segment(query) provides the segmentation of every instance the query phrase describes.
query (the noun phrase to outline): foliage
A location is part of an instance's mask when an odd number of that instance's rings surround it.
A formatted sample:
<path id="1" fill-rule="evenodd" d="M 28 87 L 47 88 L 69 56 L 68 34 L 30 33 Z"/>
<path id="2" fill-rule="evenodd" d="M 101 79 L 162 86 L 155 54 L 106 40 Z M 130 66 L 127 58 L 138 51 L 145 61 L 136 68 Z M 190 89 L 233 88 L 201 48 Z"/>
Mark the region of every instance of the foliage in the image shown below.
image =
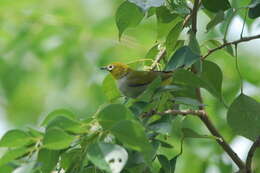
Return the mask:
<path id="1" fill-rule="evenodd" d="M 196 172 L 204 172 L 209 162 L 214 162 L 222 172 L 229 172 L 231 166 L 222 162 L 222 152 L 212 144 L 216 141 L 221 144 L 227 141 L 212 131 L 211 127 L 204 118 L 209 115 L 204 112 L 216 115 L 224 110 L 227 111 L 227 125 L 221 117 L 209 117 L 218 122 L 228 138 L 232 138 L 236 135 L 241 135 L 253 141 L 260 136 L 260 127 L 259 102 L 251 97 L 244 94 L 242 85 L 240 95 L 236 98 L 239 88 L 238 78 L 227 80 L 226 74 L 240 75 L 239 68 L 230 68 L 229 61 L 238 66 L 236 48 L 234 53 L 233 46 L 239 43 L 234 44 L 227 41 L 227 32 L 230 24 L 236 13 L 244 18 L 243 10 L 249 17 L 245 24 L 249 26 L 253 19 L 259 17 L 260 0 L 247 1 L 245 5 L 238 1 L 231 3 L 227 0 L 202 0 L 201 4 L 196 0 L 192 1 L 192 7 L 186 0 L 125 0 L 120 4 L 116 0 L 115 21 L 118 31 L 117 36 L 122 43 L 135 47 L 128 35 L 139 37 L 147 34 L 145 47 L 147 52 L 142 48 L 134 53 L 116 45 L 108 46 L 102 50 L 102 58 L 98 61 L 94 55 L 85 62 L 85 48 L 89 45 L 94 51 L 101 49 L 98 42 L 89 43 L 88 32 L 93 33 L 93 38 L 100 34 L 103 39 L 107 24 L 111 20 L 99 22 L 92 29 L 85 25 L 85 17 L 91 22 L 91 16 L 82 16 L 77 10 L 80 6 L 64 8 L 73 12 L 64 10 L 57 4 L 47 19 L 34 9 L 33 14 L 26 18 L 27 23 L 19 22 L 19 32 L 12 36 L 12 31 L 2 30 L 0 34 L 5 36 L 3 41 L 6 46 L 0 51 L 6 58 L 0 60 L 0 92 L 4 92 L 5 97 L 9 101 L 7 109 L 8 114 L 13 115 L 20 112 L 22 122 L 25 115 L 33 116 L 40 114 L 43 110 L 44 95 L 50 91 L 54 92 L 72 90 L 73 97 L 88 98 L 88 105 L 80 111 L 71 111 L 66 104 L 62 104 L 67 109 L 55 109 L 50 112 L 41 123 L 41 131 L 31 128 L 10 130 L 0 139 L 0 147 L 8 148 L 0 159 L 0 169 L 8 173 L 25 164 L 30 163 L 34 164 L 29 172 L 38 173 L 50 173 L 54 170 L 68 173 L 105 172 L 117 173 L 121 172 L 132 173 L 140 172 L 165 173 L 175 173 L 181 159 L 187 159 L 183 168 L 178 168 L 183 172 L 188 172 L 191 168 Z M 138 98 L 125 100 L 121 95 L 112 76 L 108 75 L 103 81 L 102 86 L 96 85 L 87 86 L 84 82 L 85 78 L 91 79 L 95 72 L 93 66 L 87 65 L 92 61 L 101 66 L 110 61 L 110 57 L 116 55 L 124 55 L 131 56 L 141 54 L 147 59 L 137 59 L 135 63 L 129 64 L 136 68 L 145 66 L 149 69 L 156 67 L 160 70 L 174 71 L 171 83 L 166 84 L 159 78 L 153 81 L 144 92 Z M 210 21 L 204 27 L 209 38 L 203 42 L 198 38 L 196 24 L 198 11 L 209 17 Z M 207 156 L 214 154 L 218 161 L 210 160 L 204 163 L 205 159 L 193 149 L 201 146 L 212 151 Z M 57 82 L 45 90 L 40 90 L 40 86 L 45 85 L 48 77 Z M 198 124 L 200 118 L 209 129 L 212 135 L 205 134 Z M 260 80 L 251 75 L 245 76 L 244 80 L 251 81 L 255 84 L 260 84 Z M 219 26 L 223 43 L 211 35 L 216 34 L 216 26 Z M 197 138 L 206 141 L 196 144 L 191 143 L 189 138 Z M 71 79 L 79 85 L 70 88 L 66 88 Z M 206 89 L 202 96 L 206 98 L 203 103 L 199 89 Z M 242 172 L 245 169 L 232 158 Z M 31 85 L 29 87 L 21 81 L 28 80 Z M 88 87 L 88 91 L 82 93 L 77 91 Z M 138 29 L 147 22 L 146 29 Z M 226 58 L 223 63 L 216 58 Z M 68 99 L 73 103 L 73 98 L 69 94 Z M 36 62 L 32 60 L 34 56 L 39 57 Z M 257 164 L 254 168 L 257 172 L 260 168 Z M 10 56 L 16 61 L 7 61 Z M 40 68 L 36 75 L 34 68 Z M 249 64 L 245 60 L 242 66 Z M 74 104 L 80 107 L 80 101 Z M 36 63 L 31 67 L 25 67 L 31 64 Z M 5 0 L 2 5 L 9 4 Z M 156 31 L 150 29 L 157 26 Z M 208 54 L 207 60 L 202 58 Z M 223 151 L 229 153 L 224 146 Z M 245 40 L 241 37 L 242 42 L 251 40 Z M 20 19 L 16 16 L 12 20 Z M 78 72 L 79 67 L 84 70 Z M 58 45 L 49 45 L 53 42 Z M 7 44 L 5 40 L 11 40 Z"/>

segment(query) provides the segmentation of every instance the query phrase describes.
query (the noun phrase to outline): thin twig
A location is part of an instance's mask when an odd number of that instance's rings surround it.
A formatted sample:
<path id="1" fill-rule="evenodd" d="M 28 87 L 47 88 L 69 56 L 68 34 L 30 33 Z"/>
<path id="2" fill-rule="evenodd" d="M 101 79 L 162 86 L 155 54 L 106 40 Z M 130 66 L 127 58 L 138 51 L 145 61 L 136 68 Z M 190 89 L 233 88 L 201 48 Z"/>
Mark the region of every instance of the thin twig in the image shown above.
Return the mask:
<path id="1" fill-rule="evenodd" d="M 170 115 L 168 114 L 175 115 L 180 115 L 184 116 L 189 115 L 194 115 L 200 118 L 205 125 L 211 133 L 211 134 L 219 139 L 215 139 L 218 143 L 230 157 L 236 164 L 240 169 L 244 169 L 245 167 L 244 163 L 233 150 L 225 140 L 223 137 L 216 128 L 209 118 L 209 117 L 205 111 L 206 110 L 174 110 L 170 109 L 163 112 L 153 112 L 154 114 L 161 115 Z"/>
<path id="2" fill-rule="evenodd" d="M 188 24 L 190 20 L 192 15 L 190 14 L 186 16 L 183 22 L 183 28 L 185 28 Z"/>
<path id="3" fill-rule="evenodd" d="M 250 173 L 253 171 L 251 170 L 252 168 L 251 169 L 252 164 L 252 160 L 255 152 L 258 147 L 260 147 L 260 135 L 257 139 L 252 145 L 248 153 L 246 161 L 246 173 Z"/>
<path id="4" fill-rule="evenodd" d="M 245 26 L 248 13 L 248 9 L 247 7 L 246 12 L 244 18 L 244 20 L 241 33 L 240 34 L 240 38 L 243 38 L 243 34 Z"/>
<path id="5" fill-rule="evenodd" d="M 224 39 L 222 40 L 226 41 L 228 30 L 231 23 L 231 22 L 236 14 L 239 10 L 248 9 L 248 8 L 246 5 L 245 7 L 241 7 L 233 9 L 232 8 L 233 12 L 229 18 L 227 15 L 227 19 L 225 19 L 227 23 L 227 24 L 224 35 Z M 247 16 L 247 11 L 246 14 Z"/>
<path id="6" fill-rule="evenodd" d="M 155 70 L 155 69 L 157 65 L 166 54 L 166 48 L 163 48 L 157 55 L 154 62 L 152 63 L 151 67 L 151 71 Z"/>
<path id="7" fill-rule="evenodd" d="M 258 39 L 260 38 L 260 34 L 258 34 L 258 35 L 246 37 L 241 38 L 241 39 L 229 42 L 224 43 L 218 47 L 215 48 L 208 51 L 207 54 L 206 54 L 200 58 L 203 60 L 206 59 L 208 56 L 216 51 L 217 51 L 229 45 L 235 44 L 234 45 L 241 43 L 242 42 L 252 41 L 250 40 Z"/>
<path id="8" fill-rule="evenodd" d="M 239 69 L 238 61 L 237 44 L 235 44 L 235 63 L 236 69 L 238 73 L 240 80 L 240 90 L 242 94 L 243 92 L 243 78 L 241 73 Z"/>

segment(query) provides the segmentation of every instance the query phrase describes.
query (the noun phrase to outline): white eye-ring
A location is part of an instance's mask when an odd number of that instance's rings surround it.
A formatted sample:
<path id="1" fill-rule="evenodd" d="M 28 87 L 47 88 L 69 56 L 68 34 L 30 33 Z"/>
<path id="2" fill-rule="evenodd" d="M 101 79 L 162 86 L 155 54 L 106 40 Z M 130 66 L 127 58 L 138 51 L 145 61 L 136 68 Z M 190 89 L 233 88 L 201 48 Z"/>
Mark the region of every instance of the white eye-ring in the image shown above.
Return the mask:
<path id="1" fill-rule="evenodd" d="M 106 68 L 110 71 L 115 67 L 112 65 L 110 65 Z"/>

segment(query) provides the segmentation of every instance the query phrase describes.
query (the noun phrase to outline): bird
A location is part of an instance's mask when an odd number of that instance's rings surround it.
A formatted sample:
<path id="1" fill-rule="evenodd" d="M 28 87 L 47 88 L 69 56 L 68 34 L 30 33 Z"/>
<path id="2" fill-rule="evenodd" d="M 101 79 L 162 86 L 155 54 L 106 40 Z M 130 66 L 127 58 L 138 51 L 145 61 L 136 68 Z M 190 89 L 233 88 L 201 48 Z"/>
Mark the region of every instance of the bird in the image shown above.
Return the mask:
<path id="1" fill-rule="evenodd" d="M 167 81 L 165 80 L 170 79 L 173 73 L 172 71 L 141 71 L 135 70 L 131 68 L 126 64 L 119 62 L 115 62 L 103 67 L 101 67 L 101 70 L 105 70 L 109 72 L 117 82 L 118 87 L 121 92 L 124 96 L 132 98 L 136 98 L 144 92 L 149 84 L 151 84 L 157 77 L 161 77 L 162 82 L 163 81 Z"/>

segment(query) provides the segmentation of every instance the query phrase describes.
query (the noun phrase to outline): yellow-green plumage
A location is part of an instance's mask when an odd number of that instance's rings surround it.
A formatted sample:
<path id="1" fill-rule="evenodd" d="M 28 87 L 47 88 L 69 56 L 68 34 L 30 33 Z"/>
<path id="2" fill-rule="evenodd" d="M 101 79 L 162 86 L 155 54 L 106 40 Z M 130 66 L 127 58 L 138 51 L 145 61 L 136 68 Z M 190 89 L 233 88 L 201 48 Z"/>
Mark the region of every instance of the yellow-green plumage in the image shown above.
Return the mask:
<path id="1" fill-rule="evenodd" d="M 128 66 L 127 65 L 122 63 L 116 62 L 102 68 L 110 72 L 112 75 L 117 81 L 118 86 L 120 90 L 125 96 L 135 98 L 139 96 L 147 87 L 150 84 L 159 76 L 164 80 L 168 79 L 172 76 L 172 72 L 152 71 L 137 71 L 132 69 Z"/>

